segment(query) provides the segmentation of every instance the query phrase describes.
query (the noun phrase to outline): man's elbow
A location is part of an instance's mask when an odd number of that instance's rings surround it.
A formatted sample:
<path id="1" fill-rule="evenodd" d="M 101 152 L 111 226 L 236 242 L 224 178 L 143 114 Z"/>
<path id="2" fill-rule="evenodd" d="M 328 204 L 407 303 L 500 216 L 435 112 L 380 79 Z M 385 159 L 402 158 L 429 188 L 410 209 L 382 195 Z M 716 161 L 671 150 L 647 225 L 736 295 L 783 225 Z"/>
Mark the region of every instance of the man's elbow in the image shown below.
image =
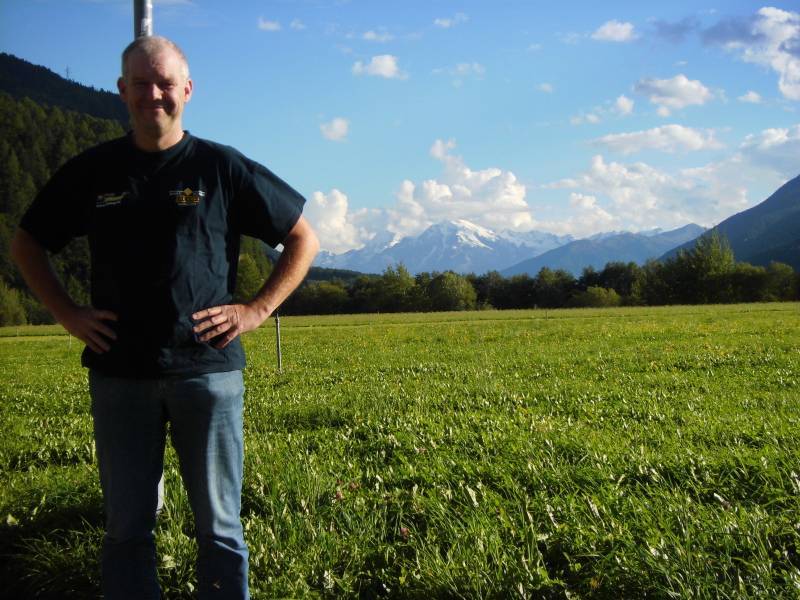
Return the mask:
<path id="1" fill-rule="evenodd" d="M 283 246 L 290 245 L 302 250 L 303 255 L 307 257 L 309 262 L 315 257 L 320 248 L 320 243 L 318 238 L 312 227 L 305 218 L 301 216 Z"/>
<path id="2" fill-rule="evenodd" d="M 20 268 L 25 263 L 25 259 L 30 256 L 33 251 L 40 247 L 38 243 L 29 233 L 23 229 L 18 227 L 11 241 L 10 248 L 10 255 L 14 263 Z"/>

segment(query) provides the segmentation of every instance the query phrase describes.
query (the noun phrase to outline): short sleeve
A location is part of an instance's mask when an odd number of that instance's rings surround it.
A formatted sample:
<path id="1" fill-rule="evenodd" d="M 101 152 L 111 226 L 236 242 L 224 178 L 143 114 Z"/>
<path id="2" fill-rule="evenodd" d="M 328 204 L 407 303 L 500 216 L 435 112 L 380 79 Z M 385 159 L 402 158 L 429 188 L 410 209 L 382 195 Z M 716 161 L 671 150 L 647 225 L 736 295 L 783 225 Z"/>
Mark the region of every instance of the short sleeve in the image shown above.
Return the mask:
<path id="1" fill-rule="evenodd" d="M 234 201 L 237 226 L 241 234 L 260 239 L 274 248 L 283 242 L 300 217 L 305 198 L 264 166 L 242 157 L 244 169 L 236 197 Z"/>
<path id="2" fill-rule="evenodd" d="M 78 160 L 74 159 L 64 164 L 50 179 L 40 191 L 21 219 L 20 226 L 48 251 L 55 253 L 59 251 L 72 239 L 87 234 L 87 227 L 85 209 L 85 178 L 81 174 Z"/>

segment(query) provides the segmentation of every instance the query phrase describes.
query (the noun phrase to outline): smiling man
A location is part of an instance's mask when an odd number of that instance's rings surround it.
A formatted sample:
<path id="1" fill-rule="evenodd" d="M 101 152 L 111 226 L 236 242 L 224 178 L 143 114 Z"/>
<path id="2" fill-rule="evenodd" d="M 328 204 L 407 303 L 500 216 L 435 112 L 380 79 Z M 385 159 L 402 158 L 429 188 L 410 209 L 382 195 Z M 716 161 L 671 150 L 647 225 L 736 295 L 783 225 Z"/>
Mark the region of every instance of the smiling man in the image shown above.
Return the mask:
<path id="1" fill-rule="evenodd" d="M 31 289 L 66 329 L 86 343 L 81 362 L 88 369 L 95 438 L 107 522 L 101 562 L 105 598 L 159 599 L 154 534 L 158 482 L 162 473 L 167 422 L 195 519 L 198 548 L 198 589 L 200 598 L 248 599 L 248 554 L 240 519 L 243 454 L 242 414 L 244 353 L 239 336 L 260 326 L 302 281 L 318 249 L 317 238 L 301 214 L 304 199 L 270 171 L 231 148 L 195 137 L 182 128 L 182 113 L 193 92 L 186 56 L 173 42 L 158 36 L 138 39 L 124 50 L 118 89 L 129 110 L 132 130 L 127 136 L 90 149 L 66 163 L 42 189 L 23 218 L 12 244 L 12 254 Z M 245 304 L 232 304 L 241 234 L 256 237 L 274 247 L 282 243 L 284 250 L 272 274 L 255 297 Z M 47 252 L 58 252 L 71 238 L 88 235 L 91 253 L 91 306 L 77 305 L 53 272 Z"/>

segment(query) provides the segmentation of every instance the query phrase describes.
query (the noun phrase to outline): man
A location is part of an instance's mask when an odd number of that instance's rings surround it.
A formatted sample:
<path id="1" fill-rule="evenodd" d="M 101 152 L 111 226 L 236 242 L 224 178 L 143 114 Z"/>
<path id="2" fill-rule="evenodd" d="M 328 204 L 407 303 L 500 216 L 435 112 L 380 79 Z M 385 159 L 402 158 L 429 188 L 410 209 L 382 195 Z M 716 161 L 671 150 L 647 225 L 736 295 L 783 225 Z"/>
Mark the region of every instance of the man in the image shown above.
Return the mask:
<path id="1" fill-rule="evenodd" d="M 242 417 L 244 355 L 239 336 L 260 326 L 302 280 L 319 247 L 316 236 L 301 214 L 304 199 L 264 167 L 242 156 L 236 150 L 197 138 L 182 129 L 183 109 L 193 93 L 186 58 L 176 45 L 163 37 L 147 37 L 136 40 L 124 51 L 118 89 L 129 110 L 133 130 L 126 136 L 91 149 L 66 163 L 42 189 L 21 222 L 12 244 L 12 254 L 29 286 L 64 327 L 86 344 L 81 363 L 88 368 L 96 447 L 106 514 L 106 530 L 102 558 L 102 579 L 105 598 L 159 598 L 154 538 L 158 482 L 161 476 L 167 421 L 195 518 L 198 547 L 198 584 L 200 598 L 247 598 L 248 551 L 243 538 L 240 513 L 243 456 Z M 241 234 L 255 236 L 274 246 L 285 247 L 274 271 L 254 299 L 244 304 L 232 304 Z M 79 235 L 88 235 L 91 253 L 92 306 L 77 306 L 54 274 L 48 256 Z"/>

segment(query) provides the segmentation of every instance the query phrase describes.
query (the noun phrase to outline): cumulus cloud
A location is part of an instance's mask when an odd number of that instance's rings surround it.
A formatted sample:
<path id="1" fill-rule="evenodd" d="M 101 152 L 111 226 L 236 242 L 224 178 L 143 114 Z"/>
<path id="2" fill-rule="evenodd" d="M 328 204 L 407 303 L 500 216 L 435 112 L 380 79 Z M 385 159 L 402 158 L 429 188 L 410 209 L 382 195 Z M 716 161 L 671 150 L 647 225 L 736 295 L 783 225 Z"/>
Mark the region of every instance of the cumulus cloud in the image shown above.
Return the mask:
<path id="1" fill-rule="evenodd" d="M 369 30 L 364 33 L 362 37 L 364 40 L 383 43 L 393 40 L 394 36 L 385 31 L 381 31 L 377 32 L 373 30 Z"/>
<path id="2" fill-rule="evenodd" d="M 617 162 L 607 162 L 601 154 L 592 157 L 589 169 L 576 177 L 552 183 L 548 187 L 552 189 L 565 188 L 579 190 L 570 195 L 571 200 L 586 208 L 593 207 L 585 200 L 575 200 L 574 194 L 586 195 L 608 199 L 609 204 L 603 208 L 610 218 L 606 218 L 607 222 L 626 229 L 647 229 L 655 227 L 676 227 L 692 222 L 709 226 L 747 206 L 747 188 L 738 180 L 722 176 L 719 168 L 711 165 L 704 170 L 686 170 L 671 174 L 642 162 L 628 164 Z M 597 226 L 594 231 L 602 230 Z"/>
<path id="3" fill-rule="evenodd" d="M 458 86 L 462 85 L 465 79 L 470 78 L 480 79 L 486 74 L 486 69 L 482 64 L 475 62 L 470 63 L 464 62 L 448 68 L 438 68 L 433 70 L 433 74 L 437 75 L 446 74 L 450 76 L 454 85 Z"/>
<path id="4" fill-rule="evenodd" d="M 349 129 L 349 122 L 346 118 L 337 117 L 327 123 L 320 124 L 320 129 L 323 136 L 327 139 L 333 141 L 344 141 L 348 135 Z"/>
<path id="5" fill-rule="evenodd" d="M 440 28 L 448 29 L 468 21 L 468 17 L 465 13 L 459 12 L 452 17 L 446 18 L 436 18 L 434 21 L 434 25 Z"/>
<path id="6" fill-rule="evenodd" d="M 786 179 L 794 177 L 798 174 L 798 157 L 800 157 L 800 123 L 790 128 L 771 128 L 754 135 L 748 135 L 744 140 L 740 149 L 745 158 L 752 163 L 775 172 Z"/>
<path id="7" fill-rule="evenodd" d="M 372 57 L 369 63 L 365 63 L 358 61 L 352 66 L 352 73 L 355 75 L 366 75 L 383 77 L 389 79 L 406 79 L 408 75 L 400 70 L 397 57 L 386 54 Z"/>
<path id="8" fill-rule="evenodd" d="M 611 19 L 598 28 L 595 32 L 591 34 L 591 38 L 598 41 L 619 42 L 629 42 L 635 40 L 638 36 L 635 31 L 634 25 L 628 22 L 622 22 Z"/>
<path id="9" fill-rule="evenodd" d="M 452 141 L 436 140 L 430 150 L 430 155 L 442 164 L 443 171 L 439 179 L 429 179 L 417 184 L 407 179 L 403 182 L 397 195 L 397 207 L 390 211 L 390 230 L 399 237 L 416 234 L 433 224 L 441 221 L 462 218 L 496 230 L 504 229 L 527 230 L 532 228 L 535 223 L 531 210 L 526 201 L 526 187 L 518 181 L 512 172 L 493 167 L 480 170 L 473 170 L 465 164 L 462 158 L 453 154 L 456 143 Z"/>
<path id="10" fill-rule="evenodd" d="M 644 150 L 654 150 L 671 153 L 682 151 L 693 151 L 722 148 L 722 144 L 715 139 L 713 130 L 701 130 L 674 124 L 672 124 L 641 131 L 607 135 L 592 141 L 596 145 L 604 146 L 612 151 L 624 154 L 630 154 Z"/>
<path id="11" fill-rule="evenodd" d="M 549 94 L 554 92 L 554 87 L 552 84 L 548 83 L 545 82 L 538 85 L 537 88 L 540 91 L 544 93 L 548 93 Z"/>
<path id="12" fill-rule="evenodd" d="M 741 102 L 755 104 L 761 104 L 762 100 L 761 96 L 757 92 L 750 90 L 745 94 L 737 98 Z"/>
<path id="13" fill-rule="evenodd" d="M 614 105 L 617 112 L 621 115 L 628 115 L 633 112 L 634 104 L 633 100 L 621 94 L 615 101 Z"/>
<path id="14" fill-rule="evenodd" d="M 601 122 L 601 116 L 595 112 L 589 112 L 587 113 L 583 112 L 570 118 L 570 122 L 572 125 L 597 124 Z"/>
<path id="15" fill-rule="evenodd" d="M 779 76 L 778 87 L 784 97 L 793 100 L 800 100 L 800 13 L 788 11 L 772 7 L 763 7 L 753 16 L 742 19 L 730 19 L 722 21 L 704 32 L 703 38 L 706 43 L 722 45 L 726 50 L 737 54 L 743 61 L 764 66 L 776 72 Z"/>
<path id="16" fill-rule="evenodd" d="M 281 30 L 281 24 L 277 21 L 271 21 L 259 16 L 258 25 L 258 29 L 265 31 L 273 32 Z"/>
<path id="17" fill-rule="evenodd" d="M 310 200 L 304 208 L 304 214 L 313 227 L 320 241 L 321 248 L 330 252 L 337 253 L 361 247 L 372 235 L 363 227 L 359 226 L 358 222 L 365 212 L 358 210 L 355 214 L 348 211 L 348 198 L 343 192 L 334 188 L 327 195 L 320 191 L 314 192 Z"/>
<path id="18" fill-rule="evenodd" d="M 636 83 L 634 88 L 636 92 L 648 97 L 651 103 L 658 106 L 658 114 L 665 117 L 670 115 L 671 110 L 683 108 L 690 105 L 702 105 L 714 98 L 712 92 L 698 80 L 690 80 L 682 73 L 670 79 L 656 79 L 652 78 L 642 79 Z"/>

